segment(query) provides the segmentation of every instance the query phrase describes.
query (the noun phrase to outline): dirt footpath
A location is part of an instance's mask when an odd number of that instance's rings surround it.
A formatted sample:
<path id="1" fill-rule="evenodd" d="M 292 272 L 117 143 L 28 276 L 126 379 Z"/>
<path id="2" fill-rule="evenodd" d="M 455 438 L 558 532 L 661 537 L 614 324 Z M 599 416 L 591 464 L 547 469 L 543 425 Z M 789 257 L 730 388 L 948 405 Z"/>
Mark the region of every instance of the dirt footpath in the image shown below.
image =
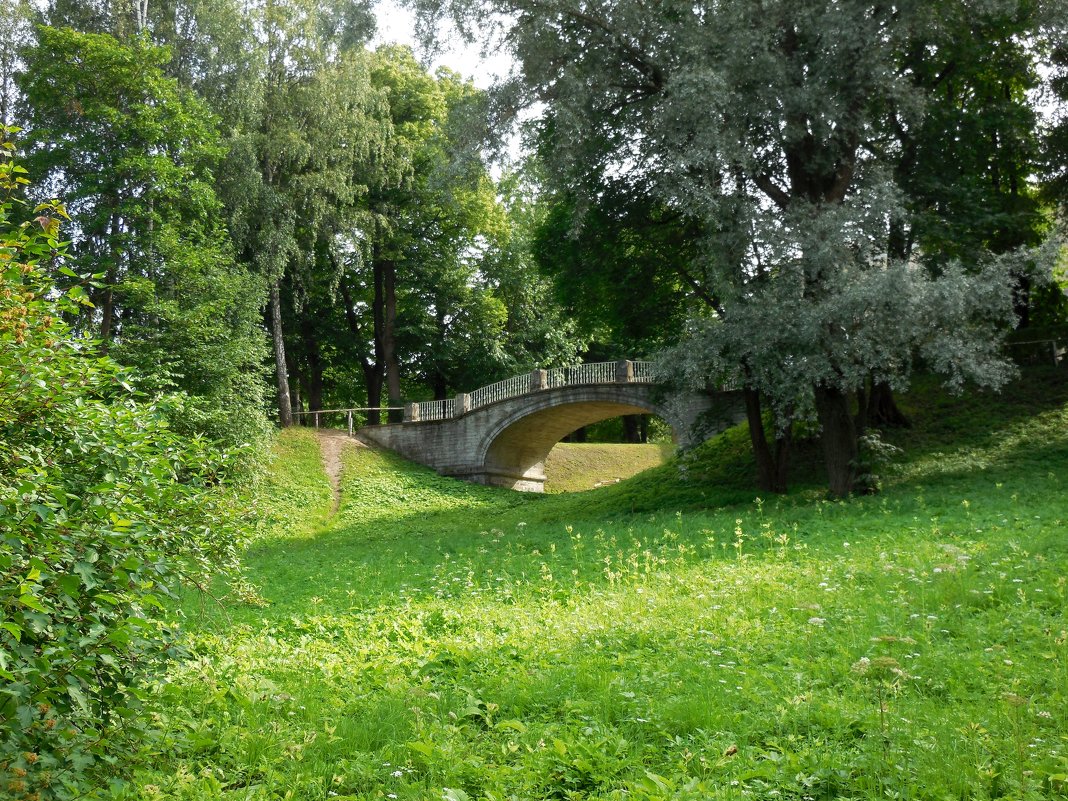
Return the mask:
<path id="1" fill-rule="evenodd" d="M 340 504 L 340 478 L 342 469 L 341 454 L 343 449 L 347 447 L 367 447 L 362 443 L 349 437 L 346 431 L 338 429 L 318 429 L 322 461 L 333 492 L 333 501 L 332 514 L 337 512 Z"/>

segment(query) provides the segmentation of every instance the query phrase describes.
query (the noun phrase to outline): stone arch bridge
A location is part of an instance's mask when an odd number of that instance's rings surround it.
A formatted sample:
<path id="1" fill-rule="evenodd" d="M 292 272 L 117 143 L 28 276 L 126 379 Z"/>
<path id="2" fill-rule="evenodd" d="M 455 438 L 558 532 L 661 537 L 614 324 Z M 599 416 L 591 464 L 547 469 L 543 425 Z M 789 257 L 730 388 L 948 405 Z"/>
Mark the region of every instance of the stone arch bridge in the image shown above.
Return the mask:
<path id="1" fill-rule="evenodd" d="M 745 419 L 742 393 L 732 389 L 670 397 L 653 380 L 653 363 L 639 361 L 617 361 L 535 371 L 444 400 L 407 405 L 402 423 L 361 427 L 358 436 L 432 468 L 442 474 L 480 483 L 536 492 L 543 491 L 545 457 L 561 439 L 584 425 L 623 415 L 651 413 L 659 416 L 671 426 L 677 442 L 684 446 L 695 444 Z"/>

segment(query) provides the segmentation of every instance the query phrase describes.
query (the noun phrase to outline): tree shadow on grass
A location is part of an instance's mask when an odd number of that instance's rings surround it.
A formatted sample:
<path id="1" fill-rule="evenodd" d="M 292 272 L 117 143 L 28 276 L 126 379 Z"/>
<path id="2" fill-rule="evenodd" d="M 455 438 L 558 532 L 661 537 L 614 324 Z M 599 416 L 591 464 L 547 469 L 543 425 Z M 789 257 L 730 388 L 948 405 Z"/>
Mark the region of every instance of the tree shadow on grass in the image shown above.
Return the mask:
<path id="1" fill-rule="evenodd" d="M 722 545 L 740 518 L 752 523 L 758 494 L 750 482 L 752 462 L 743 428 L 718 437 L 690 455 L 610 487 L 573 495 L 537 496 L 450 480 L 390 453 L 352 448 L 343 482 L 342 508 L 326 529 L 309 538 L 259 543 L 248 555 L 249 577 L 274 604 L 266 610 L 238 607 L 203 613 L 205 625 L 220 613 L 241 621 L 307 612 L 316 597 L 332 607 L 347 608 L 355 597 L 361 606 L 403 604 L 420 595 L 442 570 L 465 561 L 478 571 L 537 577 L 540 554 L 571 547 L 571 528 L 589 538 L 599 527 L 622 536 L 633 530 L 647 540 L 684 521 L 681 541 L 698 548 L 708 529 L 717 531 Z M 858 525 L 881 531 L 880 510 L 890 504 L 899 516 L 957 518 L 963 499 L 994 509 L 1009 505 L 1011 494 L 1039 503 L 1044 493 L 1057 493 L 1056 476 L 1068 474 L 1068 435 L 1053 407 L 1068 400 L 1068 371 L 1030 370 L 1026 379 L 999 396 L 979 395 L 956 398 L 921 385 L 914 398 L 915 429 L 893 435 L 908 445 L 902 466 L 889 471 L 884 494 L 843 503 L 824 503 L 817 443 L 801 443 L 794 470 L 808 481 L 783 498 L 764 499 L 760 513 L 785 529 L 820 530 L 830 524 L 845 526 L 853 539 L 865 535 Z M 593 582 L 603 566 L 568 565 Z M 1007 489 L 1001 494 L 990 494 L 998 483 Z"/>

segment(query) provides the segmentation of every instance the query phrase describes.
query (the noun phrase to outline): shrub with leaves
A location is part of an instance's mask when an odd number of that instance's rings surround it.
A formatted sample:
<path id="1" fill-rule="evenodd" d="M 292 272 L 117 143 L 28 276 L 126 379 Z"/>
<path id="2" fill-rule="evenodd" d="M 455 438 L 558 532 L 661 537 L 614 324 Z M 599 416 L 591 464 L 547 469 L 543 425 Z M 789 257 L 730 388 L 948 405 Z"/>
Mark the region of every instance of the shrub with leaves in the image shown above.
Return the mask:
<path id="1" fill-rule="evenodd" d="M 174 636 L 157 614 L 179 584 L 235 567 L 239 534 L 225 477 L 230 458 L 200 439 L 183 439 L 169 429 L 165 419 L 181 398 L 146 401 L 131 386 L 134 377 L 95 350 L 92 341 L 74 334 L 66 319 L 91 310 L 83 285 L 87 279 L 63 267 L 59 230 L 66 211 L 55 201 L 29 209 L 19 198 L 25 172 L 15 162 L 7 128 L 0 139 L 0 587 L 0 797 L 7 799 L 60 799 L 74 797 L 113 766 L 132 738 L 144 737 L 146 680 L 175 650 Z M 61 276 L 68 289 L 61 291 L 53 277 Z"/>

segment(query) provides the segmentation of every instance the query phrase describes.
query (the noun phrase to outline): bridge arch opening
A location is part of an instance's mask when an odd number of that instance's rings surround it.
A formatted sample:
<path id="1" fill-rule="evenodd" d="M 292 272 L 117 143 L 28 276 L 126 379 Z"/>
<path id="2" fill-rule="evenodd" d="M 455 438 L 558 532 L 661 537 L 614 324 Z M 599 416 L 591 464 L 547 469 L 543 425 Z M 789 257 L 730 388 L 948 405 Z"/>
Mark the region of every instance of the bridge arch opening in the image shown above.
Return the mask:
<path id="1" fill-rule="evenodd" d="M 650 414 L 663 418 L 662 412 L 655 404 L 589 399 L 560 403 L 526 412 L 503 420 L 484 436 L 478 457 L 483 467 L 483 482 L 520 490 L 541 492 L 546 479 L 545 461 L 552 449 L 569 434 L 583 427 L 608 419 L 630 415 Z"/>
<path id="2" fill-rule="evenodd" d="M 669 425 L 658 415 L 648 413 L 611 418 L 588 425 L 570 434 L 552 447 L 544 462 L 544 492 L 556 494 L 582 492 L 630 479 L 662 465 L 674 455 L 678 444 Z"/>

